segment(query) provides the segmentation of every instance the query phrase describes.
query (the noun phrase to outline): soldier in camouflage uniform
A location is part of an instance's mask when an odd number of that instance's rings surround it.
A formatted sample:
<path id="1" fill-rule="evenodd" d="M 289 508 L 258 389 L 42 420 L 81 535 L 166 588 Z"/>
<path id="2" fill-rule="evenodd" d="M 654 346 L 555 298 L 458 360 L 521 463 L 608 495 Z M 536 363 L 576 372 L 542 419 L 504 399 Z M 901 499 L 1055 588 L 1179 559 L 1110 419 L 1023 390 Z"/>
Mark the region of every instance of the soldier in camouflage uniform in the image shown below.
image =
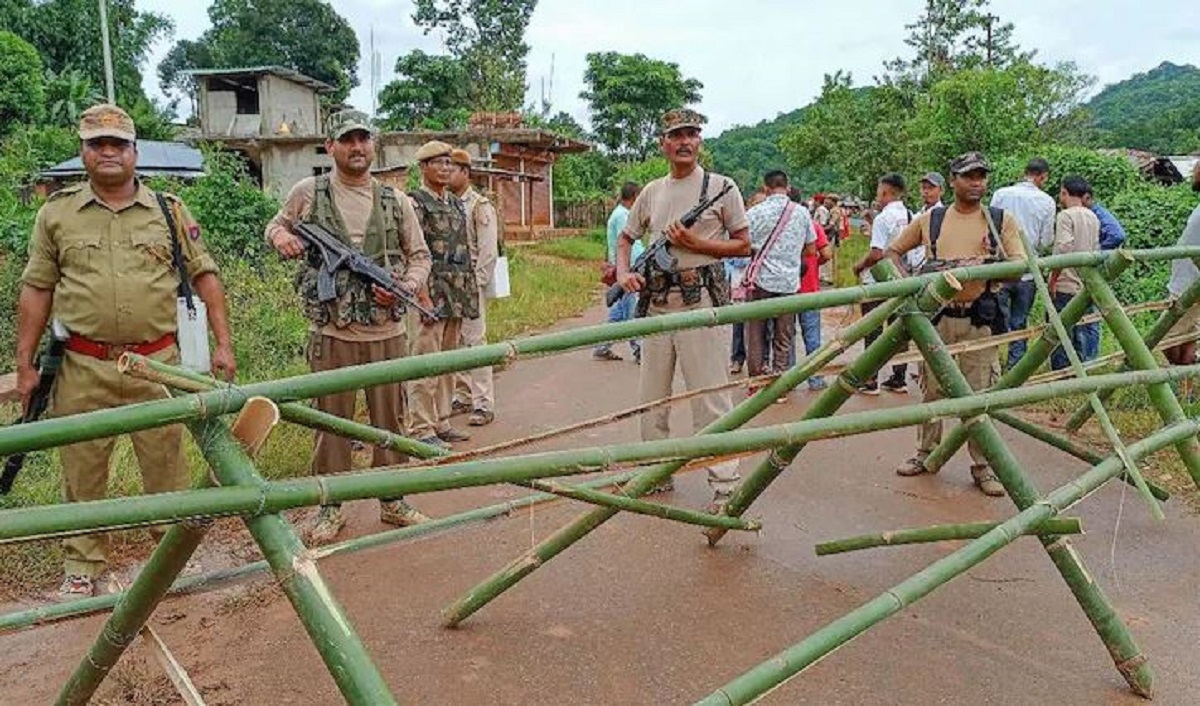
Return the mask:
<path id="1" fill-rule="evenodd" d="M 134 123 L 118 106 L 103 104 L 86 109 L 80 119 L 81 156 L 89 181 L 56 192 L 37 214 L 19 299 L 16 353 L 17 388 L 27 405 L 40 377 L 32 359 L 51 312 L 70 332 L 66 354 L 51 394 L 50 412 L 57 417 L 164 398 L 162 386 L 128 377 L 117 371 L 116 359 L 127 350 L 161 361 L 178 364 L 177 293 L 182 272 L 172 262 L 172 251 L 177 243 L 183 270 L 207 308 L 209 325 L 217 344 L 212 357 L 213 367 L 232 381 L 235 367 L 223 291 L 214 260 L 205 249 L 198 224 L 176 196 L 151 192 L 136 176 L 137 149 Z M 130 434 L 146 493 L 185 490 L 191 482 L 182 449 L 182 426 L 173 425 Z M 115 439 L 110 437 L 60 447 L 65 500 L 73 502 L 105 498 Z M 64 542 L 65 579 L 59 593 L 70 598 L 93 595 L 95 581 L 108 567 L 108 546 L 104 534 L 73 537 Z"/>
<path id="2" fill-rule="evenodd" d="M 292 258 L 305 254 L 304 242 L 290 231 L 295 222 L 320 224 L 392 271 L 401 286 L 415 293 L 424 287 L 430 270 L 430 256 L 409 200 L 371 177 L 369 171 L 375 152 L 373 129 L 362 112 L 344 111 L 331 116 L 326 149 L 336 163 L 333 173 L 303 179 L 293 187 L 282 208 L 266 228 L 266 238 L 283 257 Z M 297 277 L 297 289 L 303 301 L 310 332 L 307 356 L 313 372 L 403 357 L 408 349 L 404 323 L 406 308 L 397 297 L 342 270 L 335 275 L 337 300 L 322 304 L 317 293 L 318 269 L 310 259 Z M 404 396 L 400 383 L 372 387 L 364 391 L 371 425 L 403 434 Z M 318 430 L 312 463 L 313 474 L 351 471 L 352 457 L 350 440 Z M 310 531 L 310 542 L 319 543 L 333 539 L 346 522 L 340 506 L 332 504 L 322 506 Z M 381 499 L 380 520 L 389 524 L 412 525 L 428 519 L 399 498 Z M 346 418 L 354 418 L 357 394 L 353 391 L 316 398 L 317 409 Z M 390 449 L 373 448 L 372 467 L 402 464 L 407 456 Z"/>
<path id="3" fill-rule="evenodd" d="M 466 211 L 470 249 L 479 293 L 479 316 L 474 319 L 464 319 L 461 343 L 467 347 L 486 344 L 486 290 L 491 282 L 499 252 L 498 215 L 490 199 L 472 186 L 471 179 L 472 160 L 469 152 L 456 148 L 451 154 L 452 166 L 449 186 L 452 192 L 462 200 Z M 454 411 L 470 411 L 468 422 L 471 426 L 484 426 L 494 421 L 495 403 L 492 366 L 455 374 L 455 398 L 453 404 Z"/>
<path id="4" fill-rule="evenodd" d="M 470 250 L 466 210 L 462 202 L 449 188 L 452 147 L 444 142 L 430 141 L 419 148 L 415 156 L 421 170 L 422 187 L 409 193 L 432 257 L 432 267 L 427 287 L 422 296 L 438 316 L 437 320 L 422 319 L 412 349 L 414 355 L 457 349 L 460 344 L 464 320 L 479 318 L 480 312 L 480 294 Z M 409 388 L 412 417 L 411 435 L 426 443 L 445 447 L 447 443 L 468 440 L 470 436 L 450 426 L 454 378 L 453 373 L 413 381 Z"/>

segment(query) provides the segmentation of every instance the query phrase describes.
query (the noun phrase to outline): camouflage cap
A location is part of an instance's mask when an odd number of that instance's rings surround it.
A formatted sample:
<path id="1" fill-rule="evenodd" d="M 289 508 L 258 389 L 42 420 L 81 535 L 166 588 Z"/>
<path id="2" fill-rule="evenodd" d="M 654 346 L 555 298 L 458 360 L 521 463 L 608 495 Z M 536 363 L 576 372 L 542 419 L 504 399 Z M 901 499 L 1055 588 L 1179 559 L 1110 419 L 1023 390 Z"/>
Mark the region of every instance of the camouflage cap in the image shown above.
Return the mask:
<path id="1" fill-rule="evenodd" d="M 469 152 L 460 148 L 451 150 L 450 157 L 452 163 L 458 165 L 468 167 L 472 167 L 472 158 Z"/>
<path id="2" fill-rule="evenodd" d="M 110 137 L 132 142 L 136 142 L 136 132 L 134 124 L 129 115 L 118 106 L 106 103 L 102 103 L 89 108 L 81 114 L 78 132 L 80 139 L 85 141 L 103 137 Z"/>
<path id="3" fill-rule="evenodd" d="M 418 149 L 414 156 L 416 162 L 422 163 L 434 158 L 451 155 L 454 148 L 450 145 L 444 142 L 436 140 L 432 140 L 425 143 Z"/>
<path id="4" fill-rule="evenodd" d="M 347 134 L 354 131 L 364 131 L 370 136 L 374 136 L 375 130 L 368 116 L 361 111 L 348 109 L 336 112 L 330 115 L 328 119 L 328 137 L 332 140 L 338 140 Z"/>
<path id="5" fill-rule="evenodd" d="M 662 134 L 665 135 L 676 130 L 690 127 L 700 130 L 707 121 L 706 117 L 696 111 L 689 109 L 670 110 L 664 114 L 662 118 Z"/>
<path id="6" fill-rule="evenodd" d="M 950 172 L 955 175 L 961 175 L 973 171 L 981 170 L 985 172 L 991 172 L 991 165 L 981 153 L 973 151 L 962 154 L 950 162 Z"/>

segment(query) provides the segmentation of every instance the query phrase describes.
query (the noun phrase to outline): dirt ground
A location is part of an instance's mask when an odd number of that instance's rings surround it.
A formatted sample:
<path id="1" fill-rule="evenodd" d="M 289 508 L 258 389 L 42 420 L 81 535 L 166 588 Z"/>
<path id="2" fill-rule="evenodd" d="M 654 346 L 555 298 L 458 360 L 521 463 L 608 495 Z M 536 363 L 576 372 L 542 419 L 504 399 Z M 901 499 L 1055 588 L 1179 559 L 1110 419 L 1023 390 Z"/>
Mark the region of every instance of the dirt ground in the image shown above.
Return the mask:
<path id="1" fill-rule="evenodd" d="M 486 576 L 585 509 L 571 502 L 520 510 L 514 516 L 431 538 L 323 560 L 320 568 L 400 701 L 424 704 L 674 704 L 694 701 L 961 545 L 949 542 L 816 558 L 812 545 L 827 539 L 904 527 L 1006 518 L 1015 512 L 1010 501 L 985 498 L 971 487 L 964 452 L 936 477 L 899 478 L 890 470 L 913 451 L 914 430 L 897 430 L 811 445 L 750 511 L 766 527 L 759 535 L 731 534 L 717 549 L 709 549 L 696 527 L 621 514 L 454 630 L 440 628 L 438 611 Z M 762 700 L 769 704 L 1136 704 L 1110 659 L 1036 540 L 1024 539 L 838 651 Z M 1195 649 L 1200 640 L 1200 519 L 1172 502 L 1165 523 L 1153 521 L 1133 490 L 1112 484 L 1076 507 L 1087 532 L 1075 542 L 1080 554 L 1130 627 L 1156 671 L 1156 704 L 1196 704 L 1200 678 Z M 211 704 L 337 704 L 342 699 L 287 601 L 266 578 L 222 591 L 167 600 L 153 622 Z M 472 446 L 521 436 L 633 405 L 638 371 L 631 361 L 603 364 L 582 351 L 518 364 L 498 376 L 498 422 L 477 433 Z M 0 636 L 0 704 L 49 703 L 101 628 L 102 616 Z M 134 646 L 104 687 L 104 703 L 172 703 L 170 689 L 142 646 Z M 1043 490 L 1059 486 L 1083 468 L 1083 463 L 1002 429 Z M 412 498 L 427 513 L 439 515 L 519 496 L 525 491 L 498 486 Z M 537 447 L 600 445 L 637 439 L 636 419 Z M 709 498 L 702 473 L 680 477 L 675 492 L 661 500 L 701 508 Z M 349 535 L 381 531 L 373 501 L 349 505 Z M 778 423 L 796 418 L 815 394 L 801 390 L 755 423 Z M 855 397 L 845 409 L 853 411 L 917 401 L 914 396 Z M 672 417 L 678 431 L 691 429 L 685 404 Z M 565 326 L 598 321 L 595 310 Z"/>

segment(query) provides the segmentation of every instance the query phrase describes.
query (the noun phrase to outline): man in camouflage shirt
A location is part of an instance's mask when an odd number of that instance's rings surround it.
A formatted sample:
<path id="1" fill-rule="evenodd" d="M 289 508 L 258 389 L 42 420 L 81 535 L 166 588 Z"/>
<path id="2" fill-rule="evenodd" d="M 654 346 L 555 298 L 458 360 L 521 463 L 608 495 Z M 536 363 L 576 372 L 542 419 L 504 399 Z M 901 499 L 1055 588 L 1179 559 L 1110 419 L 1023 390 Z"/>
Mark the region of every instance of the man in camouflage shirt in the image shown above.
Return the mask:
<path id="1" fill-rule="evenodd" d="M 437 315 L 437 319 L 422 318 L 412 349 L 414 356 L 456 349 L 460 344 L 464 322 L 480 316 L 480 293 L 470 249 L 466 210 L 462 201 L 449 189 L 452 147 L 444 142 L 430 141 L 419 148 L 415 156 L 422 174 L 422 186 L 409 194 L 432 258 L 432 267 L 427 286 L 421 295 Z M 469 435 L 451 427 L 454 374 L 444 374 L 413 381 L 409 388 L 412 417 L 410 435 L 428 444 L 446 447 L 448 442 L 467 441 Z"/>
<path id="2" fill-rule="evenodd" d="M 326 149 L 336 165 L 332 173 L 303 179 L 293 187 L 282 208 L 266 227 L 266 238 L 284 258 L 296 258 L 305 253 L 304 242 L 290 230 L 298 221 L 320 224 L 392 271 L 401 287 L 415 293 L 425 285 L 430 269 L 430 256 L 409 200 L 371 177 L 369 170 L 375 154 L 374 132 L 365 115 L 357 111 L 342 111 L 331 116 Z M 337 300 L 321 303 L 317 290 L 317 264 L 311 259 L 296 281 L 311 331 L 306 355 L 314 372 L 404 357 L 408 347 L 404 324 L 405 306 L 397 297 L 342 270 L 335 277 Z M 399 434 L 403 433 L 404 397 L 400 383 L 393 383 L 365 389 L 370 424 Z M 351 471 L 352 455 L 350 440 L 318 430 L 312 464 L 313 474 Z M 323 504 L 309 533 L 311 542 L 320 543 L 334 539 L 346 522 L 339 504 Z M 405 527 L 428 519 L 399 498 L 381 499 L 380 521 Z M 317 409 L 349 419 L 354 418 L 357 394 L 352 391 L 317 397 Z M 377 446 L 373 449 L 372 467 L 397 465 L 407 460 L 404 454 Z"/>

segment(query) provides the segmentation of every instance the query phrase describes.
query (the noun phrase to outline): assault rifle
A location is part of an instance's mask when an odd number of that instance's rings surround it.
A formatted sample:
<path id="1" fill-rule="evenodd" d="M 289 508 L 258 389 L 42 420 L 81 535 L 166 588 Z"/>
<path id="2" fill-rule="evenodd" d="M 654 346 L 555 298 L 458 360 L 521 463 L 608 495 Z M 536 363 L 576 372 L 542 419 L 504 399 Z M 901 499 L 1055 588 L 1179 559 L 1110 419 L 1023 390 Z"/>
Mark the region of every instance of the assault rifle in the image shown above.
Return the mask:
<path id="1" fill-rule="evenodd" d="M 629 272 L 639 274 L 648 280 L 652 271 L 672 272 L 677 268 L 678 260 L 669 250 L 670 242 L 664 231 L 630 266 Z M 680 224 L 686 228 L 692 227 L 706 210 L 711 207 L 733 188 L 733 182 L 727 181 L 724 187 L 713 196 L 700 202 L 679 219 Z M 608 289 L 605 299 L 608 306 L 613 306 L 626 292 L 617 282 Z"/>
<path id="2" fill-rule="evenodd" d="M 38 359 L 39 379 L 22 417 L 17 424 L 36 422 L 47 409 L 52 388 L 64 356 L 69 332 L 56 318 L 51 324 L 50 337 Z M 23 452 L 9 456 L 0 475 L 0 495 L 7 495 L 10 491 L 17 475 L 23 466 L 27 454 Z"/>
<path id="3" fill-rule="evenodd" d="M 410 292 L 399 285 L 388 270 L 378 265 L 370 258 L 346 244 L 326 228 L 314 223 L 297 223 L 292 229 L 294 233 L 306 242 L 309 252 L 310 263 L 318 268 L 317 292 L 319 301 L 326 303 L 336 299 L 335 273 L 344 268 L 355 276 L 392 294 L 427 319 L 434 320 L 439 318 L 436 313 L 424 307 L 418 302 L 415 293 Z"/>

